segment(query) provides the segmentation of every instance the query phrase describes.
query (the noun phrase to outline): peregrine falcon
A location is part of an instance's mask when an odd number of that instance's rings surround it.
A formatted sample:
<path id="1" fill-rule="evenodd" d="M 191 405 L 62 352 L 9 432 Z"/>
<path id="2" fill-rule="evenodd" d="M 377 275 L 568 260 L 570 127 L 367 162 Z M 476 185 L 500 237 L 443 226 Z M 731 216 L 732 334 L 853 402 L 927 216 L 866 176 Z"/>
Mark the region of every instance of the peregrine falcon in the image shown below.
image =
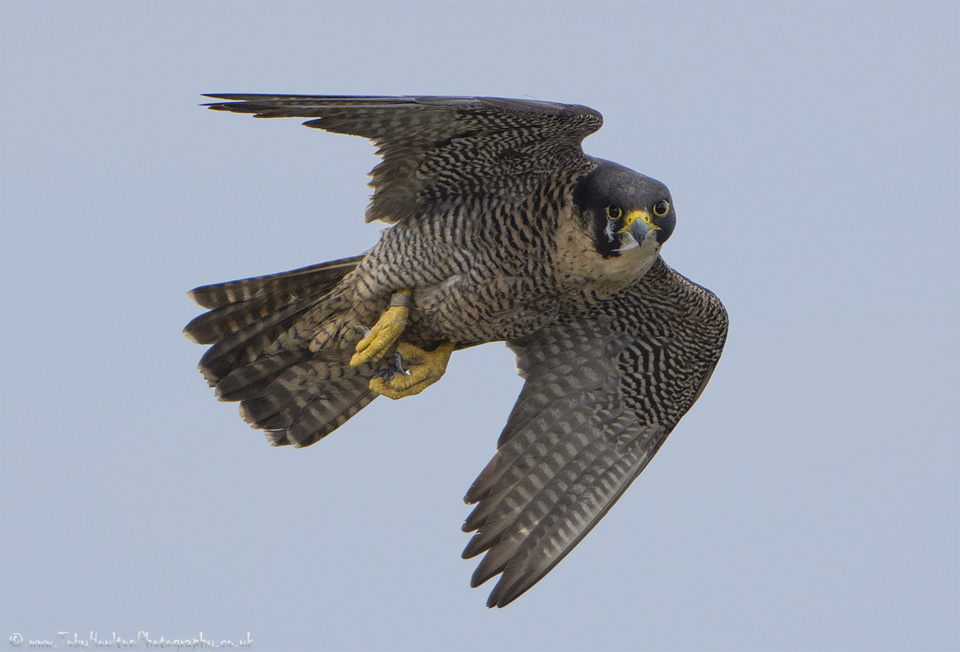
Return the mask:
<path id="1" fill-rule="evenodd" d="M 498 442 L 496 453 L 467 492 L 465 502 L 476 505 L 462 529 L 475 533 L 462 555 L 467 559 L 486 552 L 471 580 L 475 587 L 500 574 L 487 605 L 504 607 L 540 580 L 593 528 L 641 472 L 703 390 L 719 360 L 727 332 L 727 312 L 714 294 L 668 268 L 658 253 L 677 223 L 672 198 L 665 184 L 617 164 L 583 154 L 581 140 L 601 127 L 602 116 L 591 108 L 538 101 L 477 97 L 376 97 L 218 94 L 212 110 L 306 119 L 305 126 L 369 138 L 382 159 L 371 172 L 373 194 L 365 219 L 390 224 L 374 247 L 361 255 L 281 273 L 195 288 L 188 295 L 206 311 L 183 329 L 192 341 L 210 346 L 198 366 L 220 400 L 240 402 L 241 416 L 276 445 L 309 446 L 332 432 L 380 395 L 397 399 L 417 394 L 441 377 L 454 350 L 501 340 L 515 353 L 524 385 Z"/>

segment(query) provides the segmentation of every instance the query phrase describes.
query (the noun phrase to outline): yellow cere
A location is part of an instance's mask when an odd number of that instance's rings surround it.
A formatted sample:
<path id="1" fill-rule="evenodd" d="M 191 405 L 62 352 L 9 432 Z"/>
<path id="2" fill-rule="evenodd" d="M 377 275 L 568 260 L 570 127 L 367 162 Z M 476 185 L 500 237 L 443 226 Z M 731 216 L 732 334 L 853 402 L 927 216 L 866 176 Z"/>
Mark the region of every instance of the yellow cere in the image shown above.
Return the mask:
<path id="1" fill-rule="evenodd" d="M 639 219 L 651 229 L 659 229 L 659 227 L 655 225 L 649 212 L 643 209 L 640 209 L 629 212 L 623 219 L 623 225 L 617 232 L 626 232 L 635 221 Z"/>

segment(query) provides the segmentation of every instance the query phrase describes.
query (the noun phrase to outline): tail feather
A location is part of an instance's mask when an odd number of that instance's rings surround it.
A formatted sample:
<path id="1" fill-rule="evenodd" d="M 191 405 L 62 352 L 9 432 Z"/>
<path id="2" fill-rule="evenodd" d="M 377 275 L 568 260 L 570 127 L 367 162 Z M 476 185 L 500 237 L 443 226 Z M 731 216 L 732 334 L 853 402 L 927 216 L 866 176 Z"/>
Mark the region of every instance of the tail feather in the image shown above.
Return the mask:
<path id="1" fill-rule="evenodd" d="M 271 383 L 262 395 L 241 403 L 241 415 L 250 425 L 267 430 L 272 446 L 292 444 L 298 447 L 311 445 L 336 429 L 357 413 L 378 395 L 367 387 L 372 368 L 349 368 L 349 373 L 337 373 L 329 363 L 315 360 L 309 360 L 293 366 Z"/>
<path id="2" fill-rule="evenodd" d="M 311 294 L 330 290 L 362 260 L 363 256 L 356 256 L 301 268 L 285 272 L 199 287 L 188 292 L 188 296 L 201 307 L 211 309 L 252 299 L 262 299 L 274 297 L 286 298 L 285 302 L 296 298 L 307 289 Z"/>
<path id="3" fill-rule="evenodd" d="M 202 357 L 199 364 L 200 370 L 211 384 L 215 384 L 235 369 L 255 362 L 267 348 L 275 342 L 278 337 L 290 329 L 300 316 L 315 303 L 308 298 L 290 304 L 231 333 L 213 345 Z"/>
<path id="4" fill-rule="evenodd" d="M 346 301 L 336 286 L 363 258 L 353 257 L 278 274 L 201 287 L 188 294 L 195 302 L 210 310 L 191 321 L 184 329 L 185 336 L 198 343 L 212 345 L 200 360 L 200 370 L 222 401 L 240 401 L 242 417 L 254 427 L 264 429 L 271 444 L 303 447 L 314 443 L 340 426 L 371 402 L 378 395 L 369 389 L 369 380 L 377 370 L 370 365 L 349 366 L 350 351 L 334 348 L 311 351 L 310 344 L 317 330 L 323 328 L 327 317 L 335 315 Z"/>
<path id="5" fill-rule="evenodd" d="M 221 306 L 200 315 L 191 321 L 184 329 L 184 334 L 196 344 L 214 344 L 247 325 L 262 318 L 283 307 L 286 302 L 280 297 L 270 297 L 263 299 L 251 299 Z"/>
<path id="6" fill-rule="evenodd" d="M 220 400 L 232 402 L 252 399 L 263 394 L 264 390 L 277 378 L 295 364 L 308 358 L 308 352 L 300 351 L 284 351 L 277 354 L 261 358 L 254 362 L 235 369 L 219 380 L 216 386 L 216 395 Z"/>
<path id="7" fill-rule="evenodd" d="M 296 422 L 287 429 L 286 443 L 299 447 L 309 446 L 337 429 L 375 399 L 379 395 L 369 389 L 369 378 L 357 378 L 343 379 L 331 385 L 339 392 L 337 407 L 317 401 L 301 411 Z M 272 445 L 284 445 L 273 440 Z"/>

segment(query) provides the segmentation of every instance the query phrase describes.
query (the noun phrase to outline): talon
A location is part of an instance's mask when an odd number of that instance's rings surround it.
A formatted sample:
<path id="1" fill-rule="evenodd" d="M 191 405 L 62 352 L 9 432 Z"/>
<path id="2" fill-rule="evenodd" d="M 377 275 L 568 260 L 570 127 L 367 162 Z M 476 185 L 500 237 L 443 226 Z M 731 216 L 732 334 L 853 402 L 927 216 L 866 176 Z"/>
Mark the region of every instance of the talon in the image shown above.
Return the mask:
<path id="1" fill-rule="evenodd" d="M 381 378 L 390 381 L 397 373 L 405 376 L 410 376 L 410 371 L 408 371 L 403 368 L 403 357 L 399 351 L 394 353 L 394 362 L 385 368 L 378 371 L 374 374 L 374 378 Z"/>
<path id="2" fill-rule="evenodd" d="M 356 367 L 364 364 L 377 362 L 385 357 L 394 346 L 408 324 L 409 308 L 412 301 L 412 289 L 408 288 L 399 291 L 393 294 L 390 307 L 382 314 L 374 326 L 356 346 L 356 350 L 350 361 L 350 365 Z"/>
<path id="3" fill-rule="evenodd" d="M 454 343 L 444 342 L 432 351 L 426 351 L 408 343 L 397 344 L 397 355 L 401 357 L 395 364 L 401 373 L 392 373 L 388 378 L 386 372 L 391 372 L 391 368 L 371 379 L 369 385 L 371 390 L 394 400 L 418 394 L 441 378 L 445 372 L 450 357 L 454 349 Z M 399 364 L 404 361 L 408 364 L 406 372 Z"/>

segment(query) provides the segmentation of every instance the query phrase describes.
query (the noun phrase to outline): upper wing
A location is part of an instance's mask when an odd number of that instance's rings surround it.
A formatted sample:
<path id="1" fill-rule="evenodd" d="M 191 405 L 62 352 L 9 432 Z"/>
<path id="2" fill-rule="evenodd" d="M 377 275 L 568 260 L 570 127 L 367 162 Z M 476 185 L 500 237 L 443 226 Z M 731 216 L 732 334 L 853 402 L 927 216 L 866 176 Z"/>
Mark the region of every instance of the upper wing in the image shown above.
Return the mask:
<path id="1" fill-rule="evenodd" d="M 211 109 L 255 114 L 259 118 L 288 117 L 311 118 L 303 124 L 333 132 L 362 136 L 374 141 L 383 160 L 371 172 L 374 194 L 365 219 L 393 223 L 423 212 L 431 202 L 454 196 L 496 195 L 502 201 L 511 197 L 523 199 L 546 180 L 581 174 L 595 165 L 582 151 L 581 140 L 601 127 L 602 115 L 587 107 L 535 101 L 494 98 L 422 97 L 357 97 L 233 94 L 207 96 L 228 101 L 209 105 Z"/>
<path id="2" fill-rule="evenodd" d="M 720 356 L 727 333 L 727 313 L 715 295 L 674 272 L 659 259 L 642 280 L 590 314 L 574 315 L 558 324 L 507 344 L 515 351 L 525 384 L 499 441 L 497 453 L 468 491 L 465 502 L 478 504 L 464 525 L 464 531 L 477 531 L 464 552 L 465 559 L 487 551 L 472 578 L 475 587 L 499 573 L 503 573 L 488 599 L 488 606 L 505 606 L 541 579 L 591 530 L 650 461 L 680 418 L 689 410 L 704 388 Z"/>

